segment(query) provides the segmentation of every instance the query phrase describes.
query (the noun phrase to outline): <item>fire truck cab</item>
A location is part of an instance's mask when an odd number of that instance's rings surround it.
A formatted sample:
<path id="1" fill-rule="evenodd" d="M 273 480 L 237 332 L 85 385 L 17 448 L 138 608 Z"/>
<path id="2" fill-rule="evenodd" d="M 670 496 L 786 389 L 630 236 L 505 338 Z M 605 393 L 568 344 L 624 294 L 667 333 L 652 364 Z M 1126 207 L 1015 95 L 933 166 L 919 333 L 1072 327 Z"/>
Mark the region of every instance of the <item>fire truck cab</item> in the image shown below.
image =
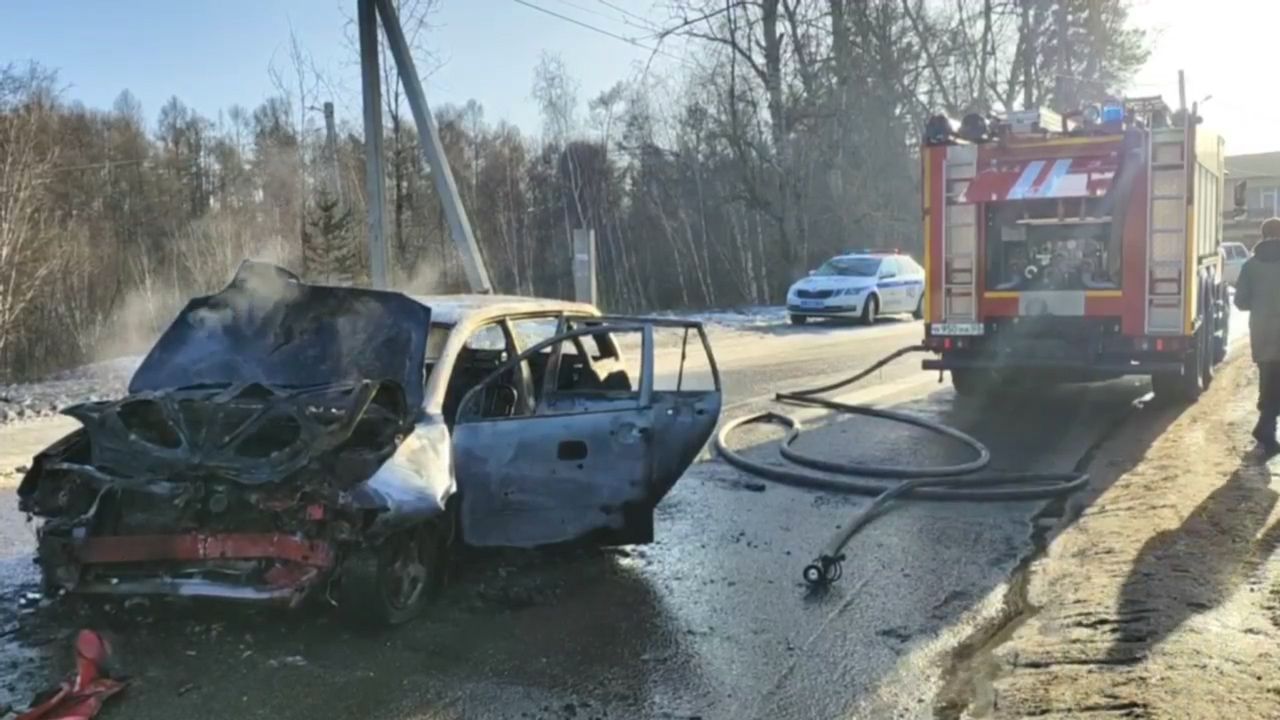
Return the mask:
<path id="1" fill-rule="evenodd" d="M 1173 112 L 1157 97 L 1098 107 L 1064 117 L 1046 110 L 1019 111 L 998 119 L 969 114 L 959 126 L 941 115 L 929 120 L 922 149 L 922 201 L 926 273 L 925 344 L 935 355 L 924 361 L 924 369 L 949 371 L 959 395 L 975 395 L 1024 383 L 1103 380 L 1128 375 L 1150 375 L 1156 394 L 1190 402 L 1212 381 L 1214 366 L 1226 356 L 1229 305 L 1220 257 L 1225 169 L 1222 138 L 1201 128 L 1196 110 Z"/>

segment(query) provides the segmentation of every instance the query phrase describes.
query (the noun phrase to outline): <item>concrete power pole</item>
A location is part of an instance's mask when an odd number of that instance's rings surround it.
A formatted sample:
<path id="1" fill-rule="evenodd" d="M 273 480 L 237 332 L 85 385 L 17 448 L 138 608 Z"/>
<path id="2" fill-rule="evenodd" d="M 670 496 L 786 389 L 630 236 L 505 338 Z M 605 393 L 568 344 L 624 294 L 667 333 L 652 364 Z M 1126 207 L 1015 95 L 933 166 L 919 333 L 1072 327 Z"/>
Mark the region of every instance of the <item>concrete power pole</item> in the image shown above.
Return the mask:
<path id="1" fill-rule="evenodd" d="M 1031 25 L 1031 4 L 1029 0 L 1023 0 L 1022 5 L 1021 29 L 1023 57 L 1023 109 L 1031 109 L 1034 103 L 1033 76 L 1036 52 Z"/>
<path id="2" fill-rule="evenodd" d="M 326 129 L 325 149 L 329 162 L 331 191 L 337 200 L 340 207 L 345 207 L 345 200 L 341 182 L 341 177 L 339 165 L 334 108 L 333 102 L 324 102 L 323 107 Z"/>
<path id="3" fill-rule="evenodd" d="M 385 198 L 385 174 L 383 168 L 383 129 L 381 109 L 381 92 L 378 53 L 377 12 L 373 0 L 357 0 L 359 46 L 361 63 L 364 133 L 366 166 L 366 195 L 371 284 L 374 288 L 385 289 L 389 286 L 387 273 L 388 257 L 384 228 Z"/>
<path id="4" fill-rule="evenodd" d="M 462 202 L 433 117 L 431 113 L 405 37 L 391 0 L 372 0 L 375 4 L 415 121 L 424 158 L 428 164 L 455 244 L 458 248 L 469 284 L 473 292 L 486 293 L 492 292 L 489 276 Z M 371 0 L 360 0 L 363 5 Z"/>
<path id="5" fill-rule="evenodd" d="M 598 305 L 598 291 L 596 267 L 596 246 L 594 230 L 582 228 L 572 230 L 573 258 L 573 273 L 575 297 L 575 301 Z"/>

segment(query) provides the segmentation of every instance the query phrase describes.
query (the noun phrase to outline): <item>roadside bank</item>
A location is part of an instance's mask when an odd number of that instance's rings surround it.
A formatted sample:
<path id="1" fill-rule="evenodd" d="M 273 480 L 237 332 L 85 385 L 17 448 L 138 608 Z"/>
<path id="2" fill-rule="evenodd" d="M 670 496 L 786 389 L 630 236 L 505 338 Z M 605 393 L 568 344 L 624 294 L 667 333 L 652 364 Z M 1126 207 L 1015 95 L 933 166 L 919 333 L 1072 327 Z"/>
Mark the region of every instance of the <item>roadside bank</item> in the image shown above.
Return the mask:
<path id="1" fill-rule="evenodd" d="M 1040 559 L 1028 568 L 1018 614 L 963 661 L 954 676 L 946 715 L 966 717 L 1148 717 L 1153 718 L 1280 717 L 1280 682 L 1273 670 L 1280 651 L 1280 496 L 1273 481 L 1280 459 L 1264 460 L 1254 450 L 1249 431 L 1255 419 L 1256 371 L 1242 348 L 1220 370 L 1212 389 L 1194 406 L 1183 409 L 1150 409 L 1169 425 L 1158 438 L 1119 438 L 1101 449 L 1092 464 L 1095 497 L 1082 498 L 1078 517 L 1068 519 Z"/>

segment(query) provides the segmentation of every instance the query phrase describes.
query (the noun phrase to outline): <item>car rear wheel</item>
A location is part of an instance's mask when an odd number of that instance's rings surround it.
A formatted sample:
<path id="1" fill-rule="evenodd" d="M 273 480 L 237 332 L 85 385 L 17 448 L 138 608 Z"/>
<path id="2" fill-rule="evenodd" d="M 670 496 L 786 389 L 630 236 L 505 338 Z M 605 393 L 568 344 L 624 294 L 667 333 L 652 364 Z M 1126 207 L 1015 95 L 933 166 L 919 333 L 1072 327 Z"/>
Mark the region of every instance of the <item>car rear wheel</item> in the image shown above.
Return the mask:
<path id="1" fill-rule="evenodd" d="M 806 316 L 792 314 L 789 318 L 791 324 L 796 325 L 805 325 L 809 318 Z"/>
<path id="2" fill-rule="evenodd" d="M 879 302 L 877 296 L 870 295 L 863 307 L 860 317 L 860 322 L 864 325 L 871 325 L 875 323 L 877 319 L 879 308 Z"/>
<path id="3" fill-rule="evenodd" d="M 917 320 L 923 319 L 923 295 L 918 300 L 915 309 L 912 314 L 912 317 Z"/>
<path id="4" fill-rule="evenodd" d="M 433 522 L 393 533 L 373 547 L 361 549 L 349 555 L 343 563 L 340 584 L 339 606 L 352 623 L 367 626 L 395 626 L 415 619 L 438 594 L 443 585 L 449 550 L 448 536 Z"/>

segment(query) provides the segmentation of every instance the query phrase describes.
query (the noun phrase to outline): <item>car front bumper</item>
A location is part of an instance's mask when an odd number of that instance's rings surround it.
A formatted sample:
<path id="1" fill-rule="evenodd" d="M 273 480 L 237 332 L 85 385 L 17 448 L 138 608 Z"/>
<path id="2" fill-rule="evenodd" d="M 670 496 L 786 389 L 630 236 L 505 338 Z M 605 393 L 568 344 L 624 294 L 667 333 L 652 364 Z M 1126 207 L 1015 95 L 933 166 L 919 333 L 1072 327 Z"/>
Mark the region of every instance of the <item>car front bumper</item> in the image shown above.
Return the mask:
<path id="1" fill-rule="evenodd" d="M 836 304 L 829 301 L 820 301 L 822 305 L 817 307 L 799 304 L 796 300 L 789 300 L 786 307 L 788 312 L 793 315 L 798 315 L 822 317 L 834 317 L 858 314 L 861 310 L 861 303 L 856 301 L 848 304 Z"/>

